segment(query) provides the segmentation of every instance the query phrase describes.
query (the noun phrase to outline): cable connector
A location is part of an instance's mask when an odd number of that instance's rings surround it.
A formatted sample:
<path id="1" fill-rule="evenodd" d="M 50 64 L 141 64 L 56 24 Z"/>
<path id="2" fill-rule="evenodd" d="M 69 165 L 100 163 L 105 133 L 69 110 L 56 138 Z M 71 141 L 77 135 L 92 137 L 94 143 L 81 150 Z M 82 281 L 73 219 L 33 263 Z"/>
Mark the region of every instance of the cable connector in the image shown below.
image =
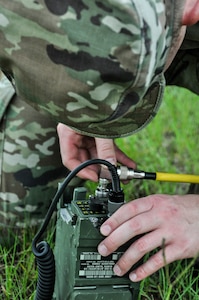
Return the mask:
<path id="1" fill-rule="evenodd" d="M 127 166 L 121 166 L 117 167 L 117 172 L 119 176 L 120 180 L 130 180 L 135 178 L 136 179 L 144 179 L 145 177 L 145 172 L 143 171 L 134 170 L 134 169 L 126 167 Z"/>
<path id="2" fill-rule="evenodd" d="M 108 206 L 108 210 L 109 216 L 111 215 L 119 208 L 124 204 L 124 194 L 122 190 L 118 192 L 116 192 L 110 191 L 109 195 Z"/>

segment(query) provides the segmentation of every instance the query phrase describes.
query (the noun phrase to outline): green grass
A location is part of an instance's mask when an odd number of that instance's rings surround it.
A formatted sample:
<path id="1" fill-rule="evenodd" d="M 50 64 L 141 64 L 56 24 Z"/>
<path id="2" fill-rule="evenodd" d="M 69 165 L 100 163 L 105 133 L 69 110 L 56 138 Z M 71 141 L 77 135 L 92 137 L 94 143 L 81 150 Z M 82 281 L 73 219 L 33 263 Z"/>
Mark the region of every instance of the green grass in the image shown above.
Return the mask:
<path id="1" fill-rule="evenodd" d="M 135 135 L 125 138 L 116 140 L 121 149 L 138 163 L 138 168 L 146 171 L 173 172 L 182 173 L 199 174 L 198 154 L 199 136 L 199 126 L 198 97 L 182 89 L 170 87 L 166 91 L 165 98 L 158 114 L 154 120 L 144 129 Z M 10 250 L 0 247 L 0 281 L 1 285 L 0 298 L 5 300 L 34 299 L 34 292 L 37 275 L 37 270 L 35 266 L 34 256 L 31 251 L 31 237 L 33 238 L 34 234 L 29 233 L 28 238 L 25 232 L 21 238 L 20 250 L 15 244 Z M 198 273 L 194 271 L 193 264 L 194 260 L 183 260 L 169 265 L 159 271 L 141 282 L 140 291 L 140 300 L 194 300 L 199 299 Z M 155 193 L 184 194 L 188 191 L 189 185 L 187 184 L 135 180 L 124 186 L 126 199 L 131 200 L 143 196 Z M 89 183 L 90 190 L 94 186 Z"/>
<path id="2" fill-rule="evenodd" d="M 197 96 L 185 90 L 177 88 L 169 87 L 166 91 L 164 100 L 158 114 L 150 124 L 141 131 L 136 134 L 129 137 L 117 140 L 117 143 L 123 151 L 138 163 L 138 169 L 153 172 L 153 171 L 182 173 L 199 174 L 198 154 L 199 148 L 199 119 L 198 102 L 199 100 Z M 181 184 L 162 182 L 140 182 L 136 181 L 128 185 L 127 190 L 131 197 L 135 196 L 136 198 L 139 194 L 164 193 L 185 193 L 188 189 L 188 184 Z"/>
<path id="3" fill-rule="evenodd" d="M 32 254 L 30 240 L 23 231 L 20 241 L 20 246 L 16 243 L 12 244 L 14 245 L 8 249 L 0 246 L 0 280 L 1 284 L 0 295 L 0 299 L 10 300 L 12 299 L 21 300 L 30 299 L 34 299 L 33 297 L 37 275 L 35 265 L 35 260 Z"/>

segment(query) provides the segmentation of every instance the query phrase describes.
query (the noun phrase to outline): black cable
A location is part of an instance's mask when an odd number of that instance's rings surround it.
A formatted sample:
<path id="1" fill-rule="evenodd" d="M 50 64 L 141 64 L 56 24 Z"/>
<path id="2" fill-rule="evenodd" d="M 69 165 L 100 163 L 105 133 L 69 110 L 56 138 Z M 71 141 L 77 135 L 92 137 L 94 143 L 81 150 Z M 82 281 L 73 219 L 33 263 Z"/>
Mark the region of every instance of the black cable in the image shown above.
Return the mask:
<path id="1" fill-rule="evenodd" d="M 84 168 L 92 164 L 103 164 L 107 166 L 111 174 L 112 178 L 112 188 L 114 192 L 119 192 L 121 191 L 120 182 L 116 167 L 107 161 L 102 159 L 94 159 L 92 160 L 88 160 L 79 165 L 79 166 L 69 173 L 68 175 L 60 186 L 60 187 L 56 193 L 48 210 L 44 221 L 40 229 L 33 239 L 32 248 L 33 246 L 33 252 L 37 252 L 36 249 L 36 244 L 37 242 L 43 234 L 49 222 L 52 215 L 56 208 L 58 202 L 65 189 L 69 183 L 77 174 L 79 172 Z"/>
<path id="2" fill-rule="evenodd" d="M 36 290 L 35 300 L 51 300 L 53 295 L 55 280 L 55 264 L 54 255 L 52 250 L 47 242 L 43 241 L 42 241 L 37 245 L 37 249 L 40 254 L 38 257 L 35 253 L 37 263 L 38 271 L 37 287 Z"/>
<path id="3" fill-rule="evenodd" d="M 36 258 L 38 269 L 38 279 L 35 300 L 51 300 L 54 288 L 55 278 L 55 264 L 53 252 L 50 248 L 49 244 L 44 241 L 37 243 L 45 231 L 48 224 L 60 198 L 68 184 L 76 175 L 79 172 L 84 168 L 92 164 L 103 164 L 107 166 L 111 174 L 112 178 L 112 188 L 114 192 L 121 193 L 120 182 L 116 167 L 109 162 L 105 160 L 99 159 L 94 159 L 90 160 L 84 162 L 68 174 L 68 175 L 63 182 L 55 195 L 49 208 L 43 223 L 40 229 L 35 236 L 32 243 L 32 250 Z"/>

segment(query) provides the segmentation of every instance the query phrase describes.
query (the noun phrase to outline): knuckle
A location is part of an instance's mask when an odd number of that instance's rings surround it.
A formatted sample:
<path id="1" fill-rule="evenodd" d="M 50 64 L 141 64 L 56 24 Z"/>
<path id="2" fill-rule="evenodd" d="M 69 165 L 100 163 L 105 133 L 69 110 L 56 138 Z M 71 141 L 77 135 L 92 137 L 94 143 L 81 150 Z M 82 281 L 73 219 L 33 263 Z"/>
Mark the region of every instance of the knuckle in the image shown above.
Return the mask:
<path id="1" fill-rule="evenodd" d="M 119 259 L 118 264 L 123 273 L 125 273 L 130 269 L 131 265 L 131 261 L 124 255 Z"/>
<path id="2" fill-rule="evenodd" d="M 135 218 L 133 221 L 132 219 L 129 223 L 130 229 L 133 230 L 133 231 L 136 235 L 137 231 L 139 233 L 141 231 L 142 227 L 141 223 L 137 220 Z"/>
<path id="3" fill-rule="evenodd" d="M 141 265 L 137 270 L 136 272 L 139 278 L 144 278 L 148 276 L 149 275 L 145 266 L 146 265 Z"/>
<path id="4" fill-rule="evenodd" d="M 138 241 L 134 243 L 136 243 L 136 246 L 138 253 L 143 254 L 144 254 L 149 251 L 147 251 L 148 249 L 148 244 L 144 238 L 141 238 L 137 240 Z"/>
<path id="5" fill-rule="evenodd" d="M 152 202 L 154 206 L 160 205 L 161 203 L 161 206 L 163 201 L 164 203 L 165 199 L 165 195 L 159 194 L 155 194 L 148 196 L 149 197 L 151 202 Z"/>
<path id="6" fill-rule="evenodd" d="M 113 230 L 115 230 L 120 224 L 120 222 L 118 218 L 114 216 L 114 213 L 108 220 L 103 223 L 103 225 L 107 225 Z"/>
<path id="7" fill-rule="evenodd" d="M 125 207 L 128 207 L 129 215 L 137 215 L 138 213 L 138 205 L 135 201 L 131 201 L 125 205 L 127 206 Z"/>
<path id="8" fill-rule="evenodd" d="M 154 255 L 152 259 L 153 263 L 155 269 L 158 269 L 164 265 L 164 261 L 166 262 L 166 256 L 164 260 L 164 257 L 163 253 L 159 252 L 158 253 Z"/>
<path id="9" fill-rule="evenodd" d="M 137 276 L 141 279 L 145 278 L 152 274 L 158 270 L 162 267 L 164 266 L 164 262 L 161 253 L 157 253 L 157 254 L 151 257 L 147 262 L 140 266 L 139 267 L 136 271 Z"/>
<path id="10" fill-rule="evenodd" d="M 111 235 L 107 238 L 106 239 L 106 246 L 109 251 L 110 252 L 111 252 L 117 249 L 118 247 L 117 240 L 113 237 L 115 236 Z"/>

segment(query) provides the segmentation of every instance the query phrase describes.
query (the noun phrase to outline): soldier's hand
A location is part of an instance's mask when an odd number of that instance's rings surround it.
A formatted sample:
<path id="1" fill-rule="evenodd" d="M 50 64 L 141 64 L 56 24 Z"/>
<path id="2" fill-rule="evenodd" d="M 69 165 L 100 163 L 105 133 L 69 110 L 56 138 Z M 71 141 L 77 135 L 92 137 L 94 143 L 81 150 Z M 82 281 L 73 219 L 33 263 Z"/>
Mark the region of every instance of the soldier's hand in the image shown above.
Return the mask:
<path id="1" fill-rule="evenodd" d="M 151 252 L 153 249 L 159 250 L 146 261 L 129 274 L 131 281 L 139 281 L 157 271 L 165 265 L 177 260 L 196 257 L 199 253 L 199 237 L 198 233 L 199 229 L 199 195 L 193 195 L 174 196 L 166 195 L 151 195 L 146 197 L 131 201 L 120 208 L 101 226 L 101 233 L 106 237 L 99 245 L 98 250 L 101 255 L 106 256 L 117 250 L 122 245 L 133 238 L 140 235 L 141 237 L 134 241 L 119 260 L 113 269 L 118 276 L 122 276 L 146 254 Z"/>
<path id="2" fill-rule="evenodd" d="M 57 127 L 60 145 L 60 150 L 63 164 L 69 169 L 72 170 L 80 164 L 85 161 L 89 159 L 98 158 L 107 160 L 113 164 L 117 164 L 117 162 L 132 168 L 135 168 L 136 164 L 117 147 L 112 139 L 95 138 L 83 135 L 80 134 L 65 125 L 60 123 Z M 99 165 L 91 165 L 78 173 L 78 176 L 84 179 L 89 179 L 93 181 L 98 181 L 99 174 L 101 169 Z"/>
<path id="3" fill-rule="evenodd" d="M 60 150 L 63 164 L 70 170 L 72 170 L 78 166 L 83 162 L 89 159 L 96 158 L 97 154 L 95 142 L 94 138 L 86 136 L 80 134 L 63 124 L 59 123 L 57 127 L 58 137 L 59 135 Z M 99 167 L 96 165 L 91 165 L 86 168 L 82 170 L 78 174 L 78 176 L 84 179 L 89 179 L 95 181 L 99 180 L 98 179 Z"/>

